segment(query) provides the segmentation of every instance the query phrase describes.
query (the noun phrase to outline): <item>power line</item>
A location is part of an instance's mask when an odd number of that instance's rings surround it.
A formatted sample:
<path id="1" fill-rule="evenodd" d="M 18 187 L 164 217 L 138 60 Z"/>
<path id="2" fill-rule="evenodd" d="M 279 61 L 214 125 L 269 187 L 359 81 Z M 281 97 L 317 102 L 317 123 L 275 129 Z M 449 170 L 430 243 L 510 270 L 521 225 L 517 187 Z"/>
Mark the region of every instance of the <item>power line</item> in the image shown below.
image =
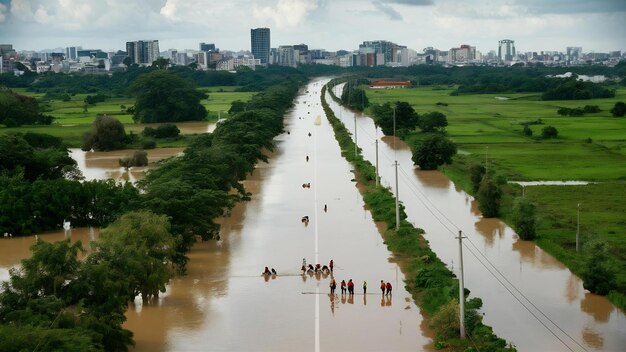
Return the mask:
<path id="1" fill-rule="evenodd" d="M 413 178 L 408 175 L 402 167 L 400 170 L 408 184 L 411 191 L 424 206 L 431 215 L 447 230 L 454 236 L 455 232 L 449 226 L 445 224 L 439 216 L 444 218 L 447 222 L 458 230 L 461 230 L 457 225 L 440 210 L 436 206 L 413 182 Z M 478 248 L 468 237 L 471 244 L 482 257 L 505 281 L 537 311 L 564 334 L 581 348 L 587 351 L 581 344 L 566 332 L 556 323 L 545 314 L 504 275 Z M 573 351 L 570 346 L 566 343 L 516 296 L 502 281 L 476 254 L 472 249 L 465 245 L 465 246 L 479 263 L 508 291 L 510 295 L 514 297 L 535 319 L 564 345 L 571 351 Z M 360 127 L 363 133 L 372 138 L 371 134 L 367 132 L 364 128 Z M 431 207 L 435 209 L 439 215 L 435 214 L 431 209 Z M 383 154 L 390 160 L 391 159 L 383 150 Z M 430 206 L 425 203 L 424 200 L 430 204 Z M 343 107 L 339 106 L 340 110 Z"/>

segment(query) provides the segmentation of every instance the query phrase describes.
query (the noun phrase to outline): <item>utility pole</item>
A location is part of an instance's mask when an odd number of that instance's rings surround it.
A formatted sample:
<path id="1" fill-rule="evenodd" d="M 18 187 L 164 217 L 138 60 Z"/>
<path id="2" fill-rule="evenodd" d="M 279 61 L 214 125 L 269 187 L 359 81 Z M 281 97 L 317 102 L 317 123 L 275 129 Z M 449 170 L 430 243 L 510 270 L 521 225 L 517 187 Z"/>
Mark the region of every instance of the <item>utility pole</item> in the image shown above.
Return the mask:
<path id="1" fill-rule="evenodd" d="M 462 234 L 462 231 L 459 230 L 459 235 L 457 238 L 459 241 L 459 264 L 460 262 L 459 269 L 459 308 L 460 330 L 460 338 L 463 339 L 465 338 L 465 321 L 464 306 L 465 304 L 464 287 L 463 258 L 462 243 L 462 239 L 465 238 Z"/>
<path id="2" fill-rule="evenodd" d="M 488 168 L 488 146 L 486 146 L 485 163 L 485 174 L 487 174 Z"/>
<path id="3" fill-rule="evenodd" d="M 576 242 L 576 252 L 579 252 L 579 241 L 580 225 L 580 203 L 578 203 L 577 206 L 577 223 Z"/>
<path id="4" fill-rule="evenodd" d="M 395 208 L 396 214 L 396 231 L 400 230 L 399 229 L 400 223 L 399 202 L 399 198 L 398 177 L 398 173 L 397 169 L 398 165 L 397 159 L 394 163 L 395 169 L 395 185 L 396 189 L 395 200 L 395 204 L 396 210 Z"/>
<path id="5" fill-rule="evenodd" d="M 376 187 L 380 186 L 379 185 L 379 173 L 378 156 L 378 140 L 377 138 L 375 142 L 376 158 Z"/>
<path id="6" fill-rule="evenodd" d="M 354 113 L 354 137 L 355 151 L 354 149 L 355 155 L 355 159 L 357 156 L 357 128 L 356 113 Z"/>

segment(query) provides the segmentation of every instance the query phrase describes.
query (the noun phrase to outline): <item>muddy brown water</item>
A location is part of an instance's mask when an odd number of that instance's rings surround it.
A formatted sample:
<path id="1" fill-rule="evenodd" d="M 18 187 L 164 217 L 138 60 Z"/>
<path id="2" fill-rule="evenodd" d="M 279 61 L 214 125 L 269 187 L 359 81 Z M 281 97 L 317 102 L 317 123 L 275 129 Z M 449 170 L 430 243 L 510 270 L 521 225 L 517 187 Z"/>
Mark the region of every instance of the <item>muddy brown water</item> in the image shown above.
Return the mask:
<path id="1" fill-rule="evenodd" d="M 312 81 L 297 98 L 294 107 L 285 117 L 287 132 L 276 138 L 277 148 L 268 164 L 261 163 L 245 183 L 247 190 L 253 193 L 251 201 L 235 206 L 230 217 L 222 219 L 221 240 L 196 244 L 190 253 L 187 276 L 174 278 L 158 301 L 144 304 L 139 297 L 129 306 L 125 327 L 133 331 L 137 343 L 135 351 L 393 351 L 419 351 L 432 349 L 432 337 L 417 307 L 404 287 L 404 276 L 388 251 L 354 183 L 350 165 L 342 158 L 331 128 L 324 118 L 319 126 L 314 124 L 314 117 L 323 114 L 319 101 L 320 81 Z M 308 263 L 327 264 L 333 258 L 336 267 L 332 275 L 301 275 L 300 268 L 304 257 Z M 20 246 L 21 253 L 1 269 L 17 264 L 18 257 L 28 257 L 29 241 L 0 238 L 0 246 L 11 253 L 13 245 Z M 328 295 L 331 276 L 338 281 L 353 279 L 355 283 L 355 296 L 341 295 L 339 286 L 334 296 Z M 379 289 L 380 280 L 390 281 L 394 287 L 392 296 L 382 296 Z M 278 271 L 277 277 L 260 276 L 265 265 Z M 362 294 L 363 280 L 368 282 L 367 295 Z M 308 224 L 300 222 L 305 214 L 310 220 Z M 311 182 L 311 188 L 303 188 L 301 184 Z M 40 235 L 45 239 L 59 236 Z"/>
<path id="2" fill-rule="evenodd" d="M 585 290 L 580 279 L 569 271 L 563 264 L 531 242 L 520 240 L 511 228 L 499 220 L 482 218 L 473 197 L 459 189 L 442 173 L 435 171 L 422 171 L 413 166 L 410 150 L 404 142 L 393 137 L 381 137 L 383 133 L 376 129 L 371 118 L 356 113 L 358 146 L 363 149 L 364 157 L 374 164 L 376 159 L 375 140 L 379 140 L 379 166 L 383 184 L 395 189 L 394 161 L 398 160 L 399 197 L 406 209 L 408 220 L 427 231 L 425 236 L 438 256 L 456 272 L 458 268 L 458 241 L 454 238 L 460 229 L 466 237 L 464 249 L 464 261 L 465 283 L 473 295 L 483 298 L 484 321 L 493 327 L 496 334 L 514 343 L 520 351 L 626 351 L 626 315 L 604 297 L 592 294 Z M 354 128 L 355 114 L 338 106 L 328 96 L 327 100 L 337 115 L 352 132 Z"/>
<path id="3" fill-rule="evenodd" d="M 105 152 L 99 152 L 91 151 L 85 152 L 78 148 L 70 148 L 70 155 L 76 162 L 86 180 L 96 180 L 113 179 L 117 181 L 126 181 L 135 182 L 145 177 L 145 172 L 154 167 L 154 162 L 183 153 L 183 148 L 160 148 L 145 150 L 148 154 L 149 165 L 145 167 L 133 167 L 128 170 L 119 166 L 119 159 L 132 156 L 135 150 L 127 149 Z"/>

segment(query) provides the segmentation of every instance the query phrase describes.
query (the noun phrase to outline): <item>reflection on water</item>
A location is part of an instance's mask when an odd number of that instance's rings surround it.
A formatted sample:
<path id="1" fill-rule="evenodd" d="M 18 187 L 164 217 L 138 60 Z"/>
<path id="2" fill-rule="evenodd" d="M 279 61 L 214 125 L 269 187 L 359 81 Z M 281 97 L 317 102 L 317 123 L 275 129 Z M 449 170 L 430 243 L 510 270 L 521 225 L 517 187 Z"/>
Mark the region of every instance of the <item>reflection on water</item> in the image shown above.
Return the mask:
<path id="1" fill-rule="evenodd" d="M 591 316 L 598 322 L 607 322 L 611 314 L 616 308 L 609 302 L 603 297 L 598 295 L 587 292 L 584 293 L 584 299 L 580 303 L 581 310 L 587 313 Z"/>
<path id="2" fill-rule="evenodd" d="M 503 236 L 505 229 L 505 224 L 501 222 L 499 218 L 480 218 L 475 224 L 475 228 L 478 232 L 484 236 L 485 242 L 489 247 L 492 247 L 496 238 L 496 236 L 501 239 Z"/>
<path id="3" fill-rule="evenodd" d="M 440 188 L 446 190 L 450 188 L 451 183 L 449 179 L 440 177 L 440 173 L 436 171 L 430 171 L 415 169 L 414 174 L 422 183 L 434 188 Z"/>
<path id="4" fill-rule="evenodd" d="M 587 346 L 592 347 L 598 350 L 602 349 L 604 345 L 604 340 L 601 334 L 596 331 L 592 328 L 586 326 L 582 331 L 582 338 L 584 342 Z"/>

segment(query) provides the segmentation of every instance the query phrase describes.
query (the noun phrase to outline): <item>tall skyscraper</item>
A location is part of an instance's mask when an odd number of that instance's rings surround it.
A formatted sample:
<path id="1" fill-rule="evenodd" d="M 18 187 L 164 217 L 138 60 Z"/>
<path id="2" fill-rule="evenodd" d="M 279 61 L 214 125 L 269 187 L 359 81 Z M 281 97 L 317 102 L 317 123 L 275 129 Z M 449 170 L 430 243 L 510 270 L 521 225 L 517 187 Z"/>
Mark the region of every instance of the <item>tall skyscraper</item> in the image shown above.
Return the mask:
<path id="1" fill-rule="evenodd" d="M 265 65 L 268 64 L 269 59 L 270 47 L 270 28 L 257 28 L 255 29 L 251 29 L 251 51 L 255 59 L 260 59 L 261 64 Z"/>
<path id="2" fill-rule="evenodd" d="M 78 56 L 77 55 L 78 48 L 76 47 L 66 47 L 66 59 L 69 60 L 77 60 Z"/>
<path id="3" fill-rule="evenodd" d="M 209 43 L 205 43 L 203 42 L 199 44 L 199 50 L 205 52 L 216 51 L 215 44 Z"/>
<path id="4" fill-rule="evenodd" d="M 514 41 L 509 39 L 499 40 L 498 51 L 498 58 L 500 62 L 511 62 L 516 55 Z"/>
<path id="5" fill-rule="evenodd" d="M 141 41 L 127 42 L 126 45 L 127 53 L 130 58 L 132 63 L 139 64 L 150 64 L 154 61 L 160 56 L 158 40 L 139 40 Z"/>

